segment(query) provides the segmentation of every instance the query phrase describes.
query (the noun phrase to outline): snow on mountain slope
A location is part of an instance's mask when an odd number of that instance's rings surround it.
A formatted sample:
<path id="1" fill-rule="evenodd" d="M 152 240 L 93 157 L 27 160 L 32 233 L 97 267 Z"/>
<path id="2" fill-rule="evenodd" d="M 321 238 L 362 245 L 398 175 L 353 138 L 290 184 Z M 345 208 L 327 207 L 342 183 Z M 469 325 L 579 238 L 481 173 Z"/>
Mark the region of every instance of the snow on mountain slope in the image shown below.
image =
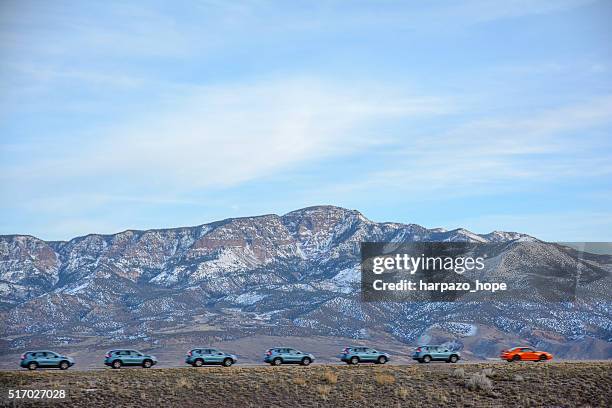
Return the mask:
<path id="1" fill-rule="evenodd" d="M 497 231 L 481 235 L 462 229 L 448 231 L 441 228 L 429 229 L 413 224 L 371 222 L 358 211 L 330 206 L 319 206 L 296 210 L 282 216 L 270 215 L 229 219 L 193 227 L 139 231 L 126 231 L 111 235 L 90 235 L 63 242 L 47 242 L 28 236 L 0 236 L 0 322 L 0 333 L 7 349 L 57 342 L 78 342 L 95 335 L 102 344 L 140 339 L 156 343 L 209 336 L 213 338 L 232 338 L 256 334 L 308 336 L 315 335 L 366 338 L 382 332 L 408 343 L 427 333 L 447 333 L 450 340 L 462 343 L 462 336 L 483 329 L 541 340 L 555 336 L 568 341 L 606 341 L 612 337 L 611 305 L 604 302 L 584 304 L 527 304 L 419 303 L 361 303 L 359 291 L 360 243 L 378 241 L 407 242 L 422 241 L 514 242 L 535 239 L 524 234 Z M 586 261 L 549 244 L 542 243 L 529 254 L 510 250 L 488 261 L 502 264 L 501 273 L 512 273 L 530 258 L 545 259 L 552 256 L 565 264 L 583 268 L 585 277 L 612 269 L 598 257 Z"/>

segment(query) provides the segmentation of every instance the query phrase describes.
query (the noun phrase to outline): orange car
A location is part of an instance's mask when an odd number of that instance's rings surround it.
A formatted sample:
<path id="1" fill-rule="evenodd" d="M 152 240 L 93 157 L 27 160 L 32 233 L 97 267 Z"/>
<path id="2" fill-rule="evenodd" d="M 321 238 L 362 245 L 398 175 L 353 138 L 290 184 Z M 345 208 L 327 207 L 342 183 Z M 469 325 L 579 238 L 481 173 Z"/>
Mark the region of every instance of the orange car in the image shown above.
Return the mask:
<path id="1" fill-rule="evenodd" d="M 541 361 L 552 360 L 553 356 L 550 353 L 542 351 L 537 351 L 532 348 L 528 347 L 516 347 L 509 350 L 502 350 L 500 358 L 509 362 L 514 361 Z"/>

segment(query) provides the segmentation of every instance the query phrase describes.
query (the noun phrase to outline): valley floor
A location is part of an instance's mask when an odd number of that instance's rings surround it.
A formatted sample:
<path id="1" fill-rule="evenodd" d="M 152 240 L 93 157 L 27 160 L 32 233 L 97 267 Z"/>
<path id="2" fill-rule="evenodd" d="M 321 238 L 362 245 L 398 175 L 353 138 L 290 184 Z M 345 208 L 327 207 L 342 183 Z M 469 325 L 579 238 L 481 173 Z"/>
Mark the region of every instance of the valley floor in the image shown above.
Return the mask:
<path id="1" fill-rule="evenodd" d="M 223 368 L 219 367 L 142 369 L 132 368 L 117 370 L 107 369 L 91 371 L 22 371 L 0 372 L 0 406 L 57 406 L 63 404 L 76 407 L 111 406 L 135 406 L 294 407 L 361 407 L 365 406 L 380 407 L 412 406 L 427 407 L 452 406 L 479 407 L 485 406 L 608 407 L 612 405 L 612 361 L 600 362 L 564 362 L 491 364 L 487 363 L 446 364 L 376 365 L 344 366 L 339 365 L 287 366 L 278 367 L 256 366 Z M 8 399 L 9 389 L 65 390 L 67 398 L 55 400 Z"/>

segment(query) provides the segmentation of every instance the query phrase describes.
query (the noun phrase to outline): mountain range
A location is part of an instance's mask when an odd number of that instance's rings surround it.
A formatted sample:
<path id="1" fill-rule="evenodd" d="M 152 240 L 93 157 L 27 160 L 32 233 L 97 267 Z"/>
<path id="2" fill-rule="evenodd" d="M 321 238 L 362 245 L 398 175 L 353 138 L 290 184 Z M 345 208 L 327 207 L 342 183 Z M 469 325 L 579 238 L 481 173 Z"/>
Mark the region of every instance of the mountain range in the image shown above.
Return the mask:
<path id="1" fill-rule="evenodd" d="M 331 206 L 318 206 L 297 210 L 281 216 L 274 214 L 223 220 L 198 226 L 140 231 L 131 230 L 109 235 L 92 234 L 67 241 L 46 241 L 27 235 L 0 235 L 0 354 L 36 347 L 99 348 L 130 344 L 158 348 L 173 345 L 202 344 L 268 336 L 298 339 L 327 339 L 340 338 L 362 343 L 372 342 L 412 345 L 425 342 L 446 343 L 473 358 L 495 357 L 500 349 L 522 343 L 549 350 L 562 358 L 612 359 L 612 301 L 600 300 L 549 303 L 536 301 L 496 302 L 360 302 L 360 242 L 460 241 L 508 244 L 499 256 L 500 260 L 518 259 L 514 243 L 529 240 L 537 249 L 526 255 L 531 259 L 554 259 L 583 276 L 597 274 L 599 281 L 586 284 L 609 294 L 612 259 L 609 255 L 580 256 L 570 248 L 540 241 L 525 234 L 499 231 L 479 235 L 466 230 L 427 229 L 420 225 L 371 221 L 357 211 Z"/>

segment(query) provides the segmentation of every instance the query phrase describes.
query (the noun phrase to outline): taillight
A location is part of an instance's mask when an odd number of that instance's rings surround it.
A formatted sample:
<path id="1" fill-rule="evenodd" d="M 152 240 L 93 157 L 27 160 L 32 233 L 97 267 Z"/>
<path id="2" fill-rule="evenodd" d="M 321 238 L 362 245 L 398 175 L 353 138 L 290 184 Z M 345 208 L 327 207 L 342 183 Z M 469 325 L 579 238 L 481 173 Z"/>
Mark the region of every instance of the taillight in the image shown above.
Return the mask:
<path id="1" fill-rule="evenodd" d="M 109 354 L 108 352 L 105 356 L 106 358 L 110 358 L 111 356 L 110 352 Z"/>
<path id="2" fill-rule="evenodd" d="M 350 349 L 346 348 L 343 350 L 343 354 L 348 354 L 349 350 Z"/>
<path id="3" fill-rule="evenodd" d="M 21 360 L 24 360 L 26 357 L 26 355 L 24 354 L 21 355 Z"/>
<path id="4" fill-rule="evenodd" d="M 192 356 L 193 355 L 191 350 L 190 352 L 189 350 L 188 355 L 188 356 Z"/>
<path id="5" fill-rule="evenodd" d="M 270 356 L 272 353 L 271 349 L 270 351 L 269 349 L 266 353 L 266 355 Z"/>
<path id="6" fill-rule="evenodd" d="M 417 347 L 416 350 L 416 352 L 421 352 L 421 347 Z"/>

